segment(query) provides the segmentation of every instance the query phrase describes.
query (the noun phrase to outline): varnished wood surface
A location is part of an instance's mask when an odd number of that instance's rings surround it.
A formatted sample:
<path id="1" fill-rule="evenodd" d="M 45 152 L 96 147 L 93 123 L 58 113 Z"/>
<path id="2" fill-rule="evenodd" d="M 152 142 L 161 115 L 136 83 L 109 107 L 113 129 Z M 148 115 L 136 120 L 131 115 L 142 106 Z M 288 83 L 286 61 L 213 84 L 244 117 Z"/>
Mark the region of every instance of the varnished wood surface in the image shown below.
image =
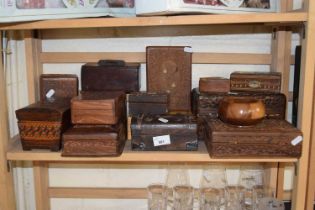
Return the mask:
<path id="1" fill-rule="evenodd" d="M 231 24 L 254 23 L 273 23 L 290 24 L 303 22 L 307 20 L 307 13 L 301 12 L 293 12 L 289 13 L 262 13 L 236 14 L 214 15 L 190 15 L 168 16 L 143 17 L 125 18 L 90 18 L 72 19 L 50 20 L 16 23 L 0 24 L 0 30 L 14 30 L 37 29 L 50 29 L 73 28 L 84 28 L 107 27 L 124 27 L 147 26 L 159 26 L 182 25 L 195 25 L 218 24 Z"/>
<path id="2" fill-rule="evenodd" d="M 23 151 L 20 144 L 19 140 L 16 141 L 11 141 L 12 143 L 8 152 L 7 153 L 7 158 L 10 160 L 42 161 L 55 162 L 97 162 L 120 163 L 128 162 L 137 163 L 152 163 L 175 162 L 196 163 L 225 162 L 225 163 L 232 162 L 296 162 L 299 160 L 296 158 L 248 158 L 214 159 L 210 158 L 205 146 L 203 142 L 199 143 L 199 151 L 179 152 L 168 152 L 164 151 L 152 152 L 139 151 L 139 152 L 131 150 L 131 145 L 130 141 L 127 141 L 123 154 L 119 157 L 98 157 L 94 158 L 86 157 L 62 157 L 60 152 L 51 152 L 47 150 L 41 150 Z"/>

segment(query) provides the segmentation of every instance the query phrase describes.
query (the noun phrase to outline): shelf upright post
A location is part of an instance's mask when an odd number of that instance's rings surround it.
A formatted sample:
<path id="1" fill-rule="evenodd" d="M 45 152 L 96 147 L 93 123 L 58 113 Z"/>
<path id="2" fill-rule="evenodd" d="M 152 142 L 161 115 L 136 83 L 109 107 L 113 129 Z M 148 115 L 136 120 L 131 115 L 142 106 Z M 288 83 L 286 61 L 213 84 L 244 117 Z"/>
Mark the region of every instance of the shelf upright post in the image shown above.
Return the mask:
<path id="1" fill-rule="evenodd" d="M 12 172 L 9 162 L 7 161 L 6 154 L 8 147 L 9 136 L 8 117 L 7 99 L 6 94 L 6 87 L 3 57 L 1 52 L 5 53 L 5 49 L 3 49 L 2 42 L 2 34 L 0 33 L 0 73 L 0 187 L 0 209 L 7 210 L 15 210 L 16 206 L 15 205 L 15 201 L 14 188 Z"/>
<path id="2" fill-rule="evenodd" d="M 303 33 L 302 46 L 302 52 L 301 67 L 300 92 L 298 116 L 298 127 L 302 129 L 303 135 L 303 141 L 302 156 L 298 163 L 297 170 L 297 175 L 295 181 L 295 185 L 293 195 L 293 209 L 298 210 L 305 209 L 310 210 L 311 208 L 306 206 L 307 186 L 307 179 L 314 179 L 314 177 L 308 177 L 309 167 L 309 158 L 311 142 L 315 139 L 311 139 L 312 123 L 313 118 L 312 113 L 314 105 L 314 81 L 315 73 L 314 71 L 315 59 L 315 0 L 305 0 L 304 3 L 306 11 L 308 14 L 308 19 L 305 25 L 305 37 Z"/>

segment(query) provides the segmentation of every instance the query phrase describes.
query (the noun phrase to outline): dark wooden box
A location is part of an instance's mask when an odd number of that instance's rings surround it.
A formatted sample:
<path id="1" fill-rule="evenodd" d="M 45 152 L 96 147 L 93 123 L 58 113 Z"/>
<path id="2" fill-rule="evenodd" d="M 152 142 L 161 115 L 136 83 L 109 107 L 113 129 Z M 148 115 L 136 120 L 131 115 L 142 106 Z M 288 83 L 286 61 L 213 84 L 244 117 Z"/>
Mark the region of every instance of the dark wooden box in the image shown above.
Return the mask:
<path id="1" fill-rule="evenodd" d="M 237 92 L 241 91 L 241 92 L 245 91 L 258 92 L 264 92 L 279 93 L 281 90 L 281 73 L 277 72 L 233 72 L 230 76 L 230 90 L 233 91 Z"/>
<path id="2" fill-rule="evenodd" d="M 191 105 L 190 95 L 191 91 L 191 75 L 192 57 L 192 53 L 188 52 L 189 47 L 173 46 L 151 46 L 146 48 L 147 64 L 147 88 L 148 92 L 165 92 L 169 93 L 170 97 L 169 107 L 169 111 L 190 111 Z"/>
<path id="3" fill-rule="evenodd" d="M 78 95 L 78 78 L 76 75 L 68 74 L 42 74 L 40 77 L 40 100 L 42 101 L 46 100 L 46 95 L 50 90 L 54 90 L 55 93 L 52 97 L 55 99 L 62 98 L 66 98 L 70 99 L 73 97 Z"/>
<path id="4" fill-rule="evenodd" d="M 207 77 L 205 78 L 200 78 L 199 81 L 199 90 L 200 92 L 209 93 L 226 93 L 230 91 L 230 80 L 225 78 L 219 77 Z"/>
<path id="5" fill-rule="evenodd" d="M 134 116 L 142 114 L 165 114 L 169 111 L 168 110 L 169 97 L 167 93 L 142 92 L 141 92 L 137 92 L 135 93 L 131 93 L 127 95 L 128 115 L 130 116 Z"/>
<path id="6" fill-rule="evenodd" d="M 60 150 L 61 144 L 61 135 L 66 129 L 70 127 L 70 104 L 68 100 L 58 100 L 53 102 L 47 101 L 38 102 L 18 110 L 16 110 L 16 116 L 18 120 L 18 126 L 23 150 L 40 149 L 49 149 L 53 151 L 57 151 Z"/>
<path id="7" fill-rule="evenodd" d="M 191 116 L 183 115 L 145 115 L 143 116 L 133 117 L 131 122 L 132 146 L 132 150 L 139 150 L 154 151 L 158 150 L 171 151 L 189 151 L 198 149 L 197 124 L 195 117 Z M 161 136 L 169 135 L 170 141 L 167 145 L 156 146 L 160 144 L 155 138 Z M 169 121 L 166 123 L 160 121 L 161 118 Z M 158 143 L 157 145 L 154 143 Z"/>
<path id="8" fill-rule="evenodd" d="M 96 125 L 92 126 L 81 125 L 77 125 L 68 130 L 63 134 L 63 138 L 62 145 L 63 145 L 62 156 L 77 156 L 88 157 L 111 156 L 120 156 L 123 150 L 126 140 L 126 127 L 124 123 L 118 123 L 117 125 L 113 126 Z"/>
<path id="9" fill-rule="evenodd" d="M 192 109 L 194 114 L 198 116 L 208 116 L 212 118 L 218 118 L 218 110 L 220 101 L 226 96 L 230 95 L 237 96 L 246 96 L 251 97 L 262 100 L 264 102 L 266 110 L 266 117 L 270 119 L 285 119 L 286 105 L 286 98 L 284 94 L 280 93 L 268 93 L 250 92 L 228 93 L 200 93 L 198 89 L 194 89 L 192 95 Z"/>
<path id="10" fill-rule="evenodd" d="M 284 120 L 266 119 L 261 123 L 254 126 L 242 127 L 235 126 L 224 123 L 218 119 L 206 118 L 206 138 L 205 142 L 207 146 L 210 156 L 214 158 L 242 158 L 277 157 L 300 157 L 302 146 L 301 142 L 294 146 L 291 142 L 297 138 L 302 138 L 302 134 L 301 131 L 291 125 L 291 124 Z"/>
<path id="11" fill-rule="evenodd" d="M 82 66 L 81 70 L 81 74 L 82 90 L 85 91 L 111 91 L 109 90 L 118 91 L 124 91 L 128 93 L 130 92 L 139 91 L 140 87 L 140 64 L 136 63 L 125 63 L 122 61 L 101 61 L 98 63 L 88 63 Z"/>
<path id="12" fill-rule="evenodd" d="M 121 91 L 82 91 L 80 95 L 76 97 L 71 100 L 71 119 L 73 124 L 79 124 L 102 125 L 113 125 L 118 123 L 118 121 L 126 116 L 125 101 L 125 93 Z"/>

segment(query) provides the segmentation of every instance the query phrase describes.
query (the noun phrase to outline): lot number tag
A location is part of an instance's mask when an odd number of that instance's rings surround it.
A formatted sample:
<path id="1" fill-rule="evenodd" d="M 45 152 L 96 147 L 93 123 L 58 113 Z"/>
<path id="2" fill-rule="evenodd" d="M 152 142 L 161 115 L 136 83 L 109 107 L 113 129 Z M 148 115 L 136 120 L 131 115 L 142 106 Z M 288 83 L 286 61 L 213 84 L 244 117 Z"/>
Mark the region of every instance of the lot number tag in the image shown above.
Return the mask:
<path id="1" fill-rule="evenodd" d="M 164 136 L 159 136 L 153 137 L 153 143 L 155 147 L 158 146 L 166 145 L 170 145 L 171 144 L 170 135 L 162 135 Z"/>

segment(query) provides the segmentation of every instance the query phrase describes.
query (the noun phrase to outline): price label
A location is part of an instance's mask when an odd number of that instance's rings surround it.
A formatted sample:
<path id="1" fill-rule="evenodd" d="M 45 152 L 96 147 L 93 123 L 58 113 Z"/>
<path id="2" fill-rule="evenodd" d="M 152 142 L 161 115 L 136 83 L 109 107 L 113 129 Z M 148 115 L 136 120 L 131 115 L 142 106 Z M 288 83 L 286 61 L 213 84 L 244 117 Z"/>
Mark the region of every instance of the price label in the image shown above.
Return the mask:
<path id="1" fill-rule="evenodd" d="M 193 51 L 191 47 L 184 47 L 184 52 L 191 53 L 193 53 Z"/>
<path id="2" fill-rule="evenodd" d="M 166 145 L 170 145 L 171 143 L 170 135 L 162 135 L 164 136 L 159 136 L 153 137 L 153 143 L 155 147 L 158 146 Z"/>
<path id="3" fill-rule="evenodd" d="M 55 90 L 54 89 L 50 89 L 46 94 L 47 99 L 48 98 L 50 98 L 55 94 Z"/>
<path id="4" fill-rule="evenodd" d="M 168 123 L 168 120 L 164 118 L 160 117 L 159 119 L 158 117 L 158 120 L 164 123 Z"/>
<path id="5" fill-rule="evenodd" d="M 299 143 L 303 141 L 303 137 L 301 136 L 297 136 L 296 138 L 291 141 L 291 144 L 294 146 L 298 145 Z"/>

